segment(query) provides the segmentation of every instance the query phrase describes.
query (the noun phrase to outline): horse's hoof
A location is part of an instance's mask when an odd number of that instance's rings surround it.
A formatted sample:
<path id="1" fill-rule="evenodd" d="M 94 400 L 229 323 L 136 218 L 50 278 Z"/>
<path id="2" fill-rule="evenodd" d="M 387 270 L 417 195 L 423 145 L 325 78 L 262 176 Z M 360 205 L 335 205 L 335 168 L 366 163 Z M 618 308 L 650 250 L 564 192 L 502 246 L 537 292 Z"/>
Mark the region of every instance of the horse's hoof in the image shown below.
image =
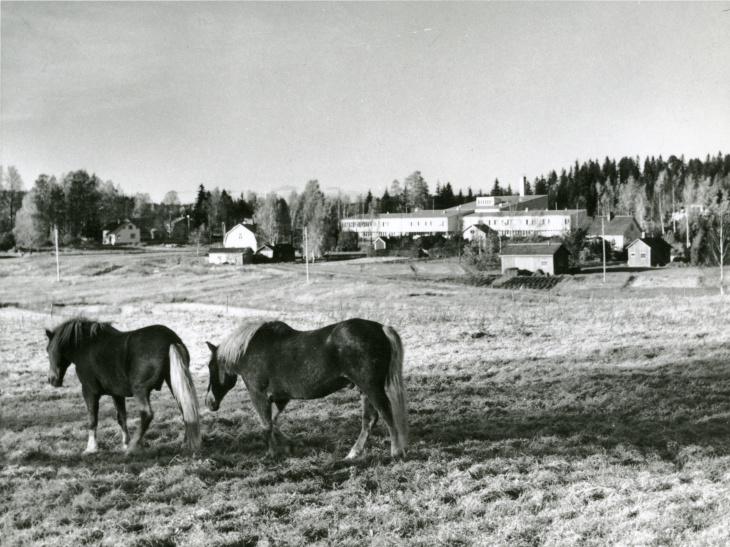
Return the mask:
<path id="1" fill-rule="evenodd" d="M 91 449 L 87 448 L 83 453 L 85 455 L 93 454 L 97 452 L 99 450 L 96 448 Z"/>

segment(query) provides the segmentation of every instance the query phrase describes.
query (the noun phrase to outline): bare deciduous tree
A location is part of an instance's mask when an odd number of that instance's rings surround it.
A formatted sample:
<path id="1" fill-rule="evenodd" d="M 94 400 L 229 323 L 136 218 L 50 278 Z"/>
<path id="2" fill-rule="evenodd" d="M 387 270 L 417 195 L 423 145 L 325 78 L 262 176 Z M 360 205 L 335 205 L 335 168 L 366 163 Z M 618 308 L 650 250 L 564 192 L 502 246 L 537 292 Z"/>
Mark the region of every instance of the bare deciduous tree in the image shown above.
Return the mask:
<path id="1" fill-rule="evenodd" d="M 710 252 L 720 269 L 720 293 L 724 296 L 724 266 L 727 261 L 730 254 L 730 201 L 725 199 L 708 210 L 708 227 L 707 234 Z"/>

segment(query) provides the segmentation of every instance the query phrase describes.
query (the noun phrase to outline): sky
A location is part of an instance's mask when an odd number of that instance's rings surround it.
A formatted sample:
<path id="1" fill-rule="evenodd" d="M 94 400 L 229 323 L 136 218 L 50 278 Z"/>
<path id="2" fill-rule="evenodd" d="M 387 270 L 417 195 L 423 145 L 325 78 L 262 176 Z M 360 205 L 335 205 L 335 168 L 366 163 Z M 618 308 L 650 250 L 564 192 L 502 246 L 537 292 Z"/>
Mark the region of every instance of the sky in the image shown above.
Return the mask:
<path id="1" fill-rule="evenodd" d="M 0 157 L 3 168 L 15 165 L 29 189 L 40 173 L 58 176 L 82 168 L 116 184 L 127 194 L 148 193 L 156 202 L 175 189 L 184 203 L 193 201 L 198 186 L 223 188 L 233 194 L 301 191 L 308 180 L 317 179 L 324 192 L 381 193 L 418 169 L 431 188 L 450 182 L 455 189 L 490 190 L 495 178 L 515 189 L 522 176 L 531 179 L 590 159 L 682 155 L 689 159 L 730 152 L 730 2 L 536 2 L 5 2 L 0 2 Z"/>

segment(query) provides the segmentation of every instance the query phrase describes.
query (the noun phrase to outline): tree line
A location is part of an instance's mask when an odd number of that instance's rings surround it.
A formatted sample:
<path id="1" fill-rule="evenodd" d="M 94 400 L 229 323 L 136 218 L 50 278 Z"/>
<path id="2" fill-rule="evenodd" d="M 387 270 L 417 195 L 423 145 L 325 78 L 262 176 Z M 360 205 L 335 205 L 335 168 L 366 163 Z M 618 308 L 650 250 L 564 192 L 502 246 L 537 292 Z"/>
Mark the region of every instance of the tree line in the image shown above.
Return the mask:
<path id="1" fill-rule="evenodd" d="M 260 195 L 250 191 L 237 196 L 225 189 L 199 187 L 194 203 L 182 204 L 175 190 L 168 191 L 161 203 L 154 203 L 148 194 L 125 195 L 118 185 L 82 170 L 70 172 L 59 177 L 40 175 L 27 191 L 17 169 L 11 166 L 2 170 L 0 181 L 0 248 L 39 247 L 48 242 L 54 228 L 58 228 L 61 244 L 74 244 L 84 240 L 100 241 L 103 227 L 112 221 L 130 219 L 169 238 L 190 239 L 205 243 L 220 239 L 223 231 L 240 222 L 254 222 L 260 243 L 288 243 L 302 249 L 306 230 L 309 248 L 317 255 L 332 250 L 350 250 L 358 245 L 352 234 L 340 232 L 340 219 L 360 214 L 399 213 L 427 209 L 443 209 L 471 202 L 481 195 L 512 195 L 513 190 L 496 179 L 487 194 L 480 189 L 455 192 L 451 182 L 436 182 L 433 193 L 419 170 L 399 180 L 395 178 L 378 197 L 370 191 L 353 199 L 341 192 L 325 196 L 317 180 L 309 180 L 301 193 L 294 191 L 286 199 L 275 193 Z M 586 209 L 589 216 L 615 214 L 633 215 L 644 230 L 653 235 L 663 235 L 677 244 L 689 241 L 694 263 L 711 263 L 717 260 L 710 249 L 718 212 L 727 205 L 730 195 L 730 156 L 719 153 L 704 160 L 672 156 L 667 159 L 650 157 L 641 162 L 639 158 L 591 160 L 539 176 L 525 184 L 526 194 L 547 195 L 550 209 Z"/>

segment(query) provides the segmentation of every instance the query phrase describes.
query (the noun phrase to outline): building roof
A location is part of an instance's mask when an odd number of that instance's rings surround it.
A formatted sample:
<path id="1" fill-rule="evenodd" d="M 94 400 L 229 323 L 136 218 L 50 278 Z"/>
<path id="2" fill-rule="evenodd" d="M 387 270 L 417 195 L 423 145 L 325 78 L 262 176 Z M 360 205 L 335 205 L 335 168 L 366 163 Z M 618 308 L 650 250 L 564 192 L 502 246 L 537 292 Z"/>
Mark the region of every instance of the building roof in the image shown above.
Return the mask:
<path id="1" fill-rule="evenodd" d="M 561 248 L 565 249 L 562 243 L 528 243 L 520 244 L 516 243 L 506 245 L 500 254 L 502 256 L 552 256 Z"/>
<path id="2" fill-rule="evenodd" d="M 588 229 L 588 235 L 599 236 L 603 233 L 608 236 L 622 236 L 626 234 L 633 224 L 638 229 L 640 229 L 634 217 L 629 215 L 624 215 L 620 216 L 616 216 L 609 220 L 605 217 L 598 216 L 594 217 Z M 601 222 L 602 218 L 604 219 L 603 224 L 603 232 Z"/>
<path id="3" fill-rule="evenodd" d="M 243 227 L 250 231 L 250 232 L 255 233 L 255 226 L 256 225 L 239 223 L 234 226 L 229 230 L 227 231 L 225 235 L 227 235 L 237 228 L 239 227 Z"/>
<path id="4" fill-rule="evenodd" d="M 466 217 L 467 218 L 492 217 L 498 218 L 501 217 L 515 217 L 556 216 L 564 216 L 581 212 L 585 212 L 585 209 L 569 209 L 565 210 L 530 210 L 508 211 L 489 211 L 477 212 Z"/>
<path id="5" fill-rule="evenodd" d="M 463 230 L 464 232 L 473 228 L 475 228 L 481 231 L 486 234 L 495 233 L 497 232 L 490 227 L 484 224 L 475 224 L 468 227 Z"/>
<path id="6" fill-rule="evenodd" d="M 135 223 L 127 219 L 126 220 L 109 222 L 101 229 L 110 233 L 114 232 L 124 225 L 131 224 L 137 227 Z"/>
<path id="7" fill-rule="evenodd" d="M 639 238 L 633 241 L 628 247 L 631 247 L 640 241 L 648 246 L 653 250 L 666 250 L 671 249 L 671 245 L 661 238 L 657 237 L 642 237 L 644 238 Z"/>
<path id="8" fill-rule="evenodd" d="M 364 214 L 354 215 L 341 220 L 373 220 L 393 218 L 400 218 L 404 219 L 413 218 L 437 218 L 450 217 L 469 214 L 475 210 L 476 205 L 476 201 L 446 209 L 432 210 L 422 210 L 405 213 L 392 213 Z"/>

